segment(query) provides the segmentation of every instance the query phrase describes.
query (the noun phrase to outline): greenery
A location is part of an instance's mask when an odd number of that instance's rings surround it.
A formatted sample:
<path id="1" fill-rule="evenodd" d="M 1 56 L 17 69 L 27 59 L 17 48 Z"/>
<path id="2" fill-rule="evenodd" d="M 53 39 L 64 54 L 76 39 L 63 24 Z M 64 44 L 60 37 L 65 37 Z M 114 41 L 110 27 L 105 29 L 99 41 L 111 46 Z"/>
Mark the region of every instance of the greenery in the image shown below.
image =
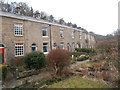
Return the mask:
<path id="1" fill-rule="evenodd" d="M 3 53 L 0 53 L 0 64 L 4 63 L 3 62 Z"/>
<path id="2" fill-rule="evenodd" d="M 96 51 L 92 48 L 76 48 L 74 49 L 78 52 L 84 52 L 88 54 L 96 54 Z"/>
<path id="3" fill-rule="evenodd" d="M 102 83 L 88 79 L 89 78 L 84 78 L 77 76 L 73 76 L 69 78 L 64 80 L 57 83 L 55 83 L 52 85 L 48 86 L 48 88 L 109 88 L 109 87 Z"/>
<path id="4" fill-rule="evenodd" d="M 89 57 L 90 56 L 83 55 L 79 56 L 80 57 L 76 60 L 79 61 L 87 60 Z"/>
<path id="5" fill-rule="evenodd" d="M 2 64 L 0 66 L 0 79 L 1 79 L 5 80 L 7 75 L 7 66 Z M 1 76 L 2 76 L 2 77 L 1 78 Z"/>
<path id="6" fill-rule="evenodd" d="M 87 55 L 87 53 L 86 52 L 71 52 L 71 55 L 74 55 L 75 57 L 85 54 L 83 55 Z"/>
<path id="7" fill-rule="evenodd" d="M 38 51 L 34 51 L 26 55 L 23 59 L 24 63 L 25 63 L 27 68 L 32 69 L 39 69 L 45 66 L 46 64 L 46 58 L 44 54 L 42 52 Z"/>

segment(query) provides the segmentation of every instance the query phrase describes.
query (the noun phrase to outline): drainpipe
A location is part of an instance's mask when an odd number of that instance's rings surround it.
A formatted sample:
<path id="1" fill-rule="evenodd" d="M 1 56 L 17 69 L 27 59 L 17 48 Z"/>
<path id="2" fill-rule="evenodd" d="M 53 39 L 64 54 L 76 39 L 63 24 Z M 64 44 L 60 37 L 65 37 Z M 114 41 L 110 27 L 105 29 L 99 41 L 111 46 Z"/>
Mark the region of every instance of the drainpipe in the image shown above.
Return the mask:
<path id="1" fill-rule="evenodd" d="M 52 44 L 51 33 L 51 25 L 49 25 L 50 33 L 50 50 L 52 50 Z"/>

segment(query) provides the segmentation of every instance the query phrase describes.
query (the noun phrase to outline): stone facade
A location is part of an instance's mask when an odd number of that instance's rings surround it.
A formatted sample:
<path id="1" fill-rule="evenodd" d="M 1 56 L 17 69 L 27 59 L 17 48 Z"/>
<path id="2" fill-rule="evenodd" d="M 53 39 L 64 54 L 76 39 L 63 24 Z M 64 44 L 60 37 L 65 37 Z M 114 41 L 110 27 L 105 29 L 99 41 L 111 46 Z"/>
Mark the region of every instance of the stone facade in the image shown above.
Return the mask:
<path id="1" fill-rule="evenodd" d="M 15 56 L 16 51 L 15 50 L 15 45 L 16 43 L 20 43 L 24 44 L 24 52 L 23 56 L 28 53 L 32 51 L 32 46 L 33 44 L 36 45 L 37 51 L 42 51 L 43 53 L 43 49 L 44 45 L 47 45 L 48 48 L 47 49 L 48 52 L 53 49 L 57 48 L 57 47 L 61 48 L 61 47 L 69 51 L 74 51 L 75 48 L 94 48 L 95 42 L 94 34 L 86 32 L 86 31 L 62 25 L 61 25 L 54 23 L 50 23 L 42 20 L 24 16 L 16 15 L 8 13 L 3 12 L 1 13 L 0 14 L 1 22 L 2 26 L 1 29 L 0 42 L 1 40 L 0 44 L 3 44 L 5 49 L 5 58 L 7 61 L 5 62 L 9 63 L 9 61 L 13 58 L 18 56 Z M 14 28 L 14 24 L 17 24 L 15 23 L 20 24 L 23 26 L 23 35 L 21 36 L 16 36 L 15 33 Z M 44 26 L 47 30 L 47 36 L 43 36 L 43 31 L 42 29 Z M 62 32 L 63 36 L 63 37 L 60 36 L 60 32 Z"/>

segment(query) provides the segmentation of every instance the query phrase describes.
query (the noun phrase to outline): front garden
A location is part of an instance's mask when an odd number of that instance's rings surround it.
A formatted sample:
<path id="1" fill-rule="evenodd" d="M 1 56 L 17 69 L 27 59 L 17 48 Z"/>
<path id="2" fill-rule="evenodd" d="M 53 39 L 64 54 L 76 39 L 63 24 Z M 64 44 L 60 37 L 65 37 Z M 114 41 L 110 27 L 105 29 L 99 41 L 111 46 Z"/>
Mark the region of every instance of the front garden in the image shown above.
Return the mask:
<path id="1" fill-rule="evenodd" d="M 32 52 L 28 54 L 24 57 L 14 58 L 12 63 L 9 65 L 2 65 L 3 85 L 6 85 L 7 87 L 7 81 L 12 82 L 13 80 L 18 81 L 22 80 L 22 83 L 18 85 L 15 86 L 15 90 L 17 88 L 61 88 L 103 88 L 116 87 L 118 86 L 117 82 L 119 82 L 118 78 L 118 74 L 116 69 L 112 63 L 109 63 L 109 59 L 107 58 L 101 58 L 101 55 L 97 53 L 99 52 L 97 50 L 84 48 L 82 49 L 76 49 L 76 52 L 67 52 L 66 50 L 58 49 L 50 51 L 50 53 L 46 56 L 41 52 L 40 51 Z M 48 76 L 44 77 L 46 75 L 40 76 L 43 72 L 47 72 L 48 74 Z M 73 68 L 71 65 L 79 63 L 78 65 Z M 88 60 L 88 61 L 84 63 L 80 63 L 85 61 Z M 34 76 L 37 78 L 36 80 L 34 77 Z"/>

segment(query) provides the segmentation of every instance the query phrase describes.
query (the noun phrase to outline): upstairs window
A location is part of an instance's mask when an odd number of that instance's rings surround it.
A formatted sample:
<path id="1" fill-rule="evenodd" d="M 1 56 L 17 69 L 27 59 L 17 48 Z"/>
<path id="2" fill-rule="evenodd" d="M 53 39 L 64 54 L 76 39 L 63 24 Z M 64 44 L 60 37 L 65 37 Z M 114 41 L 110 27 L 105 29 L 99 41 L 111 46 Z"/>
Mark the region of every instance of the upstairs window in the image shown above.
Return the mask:
<path id="1" fill-rule="evenodd" d="M 22 36 L 23 34 L 23 25 L 21 24 L 14 24 L 14 35 L 17 36 Z"/>
<path id="2" fill-rule="evenodd" d="M 42 36 L 44 37 L 48 37 L 48 31 L 47 27 L 42 27 Z"/>
<path id="3" fill-rule="evenodd" d="M 15 45 L 15 56 L 23 56 L 24 54 L 24 44 L 22 43 L 18 43 L 16 44 Z"/>
<path id="4" fill-rule="evenodd" d="M 72 38 L 74 38 L 74 36 L 75 32 L 73 30 L 72 34 Z"/>
<path id="5" fill-rule="evenodd" d="M 63 30 L 60 30 L 60 37 L 63 38 L 64 36 Z"/>
<path id="6" fill-rule="evenodd" d="M 82 36 L 80 32 L 79 38 L 82 39 Z"/>
<path id="7" fill-rule="evenodd" d="M 85 39 L 87 39 L 87 34 L 85 32 Z"/>

